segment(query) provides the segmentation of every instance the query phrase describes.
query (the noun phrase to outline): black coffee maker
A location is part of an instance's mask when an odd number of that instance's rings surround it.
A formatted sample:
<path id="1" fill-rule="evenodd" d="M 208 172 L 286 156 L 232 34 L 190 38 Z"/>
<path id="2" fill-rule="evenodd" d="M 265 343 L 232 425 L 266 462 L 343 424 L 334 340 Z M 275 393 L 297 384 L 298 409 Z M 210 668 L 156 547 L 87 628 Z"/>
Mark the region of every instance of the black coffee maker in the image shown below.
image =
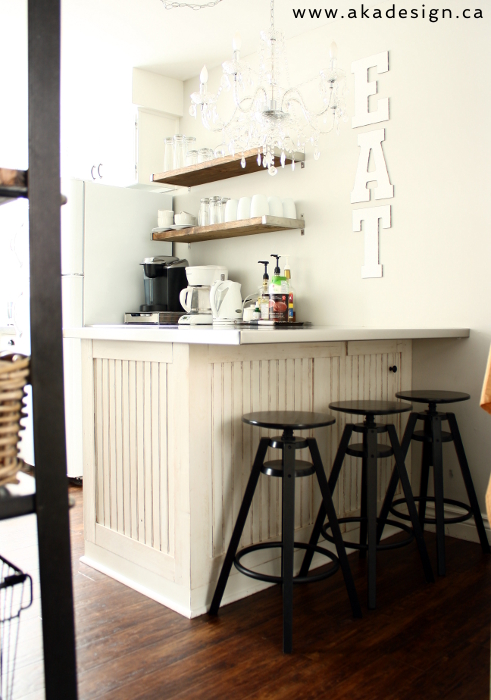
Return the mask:
<path id="1" fill-rule="evenodd" d="M 183 312 L 179 299 L 180 291 L 188 286 L 185 268 L 189 265 L 187 260 L 169 256 L 157 256 L 152 258 L 145 258 L 142 263 L 144 275 L 145 304 L 140 306 L 140 312 Z"/>

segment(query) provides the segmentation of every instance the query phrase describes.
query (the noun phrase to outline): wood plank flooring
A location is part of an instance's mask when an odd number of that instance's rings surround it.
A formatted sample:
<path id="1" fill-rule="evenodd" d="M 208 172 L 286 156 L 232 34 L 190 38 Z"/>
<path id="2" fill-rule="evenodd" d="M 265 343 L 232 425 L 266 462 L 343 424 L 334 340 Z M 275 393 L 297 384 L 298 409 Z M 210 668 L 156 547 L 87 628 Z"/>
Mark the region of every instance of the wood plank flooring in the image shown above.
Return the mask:
<path id="1" fill-rule="evenodd" d="M 354 554 L 349 557 L 364 612 L 363 620 L 352 620 L 341 573 L 321 583 L 296 587 L 294 601 L 294 654 L 282 655 L 281 589 L 275 587 L 223 608 L 215 620 L 204 616 L 190 621 L 79 562 L 83 550 L 82 489 L 70 489 L 77 503 L 71 514 L 71 521 L 80 699 L 84 700 L 189 699 L 279 700 L 328 698 L 332 700 L 483 700 L 489 699 L 491 582 L 491 557 L 483 556 L 479 545 L 447 537 L 447 577 L 426 585 L 415 545 L 378 554 L 378 609 L 366 610 L 366 564 Z M 14 700 L 40 700 L 43 696 L 42 648 L 35 518 L 31 516 L 0 523 L 0 552 L 34 575 L 36 583 L 36 603 L 22 615 Z M 435 554 L 434 534 L 425 534 L 433 563 Z"/>

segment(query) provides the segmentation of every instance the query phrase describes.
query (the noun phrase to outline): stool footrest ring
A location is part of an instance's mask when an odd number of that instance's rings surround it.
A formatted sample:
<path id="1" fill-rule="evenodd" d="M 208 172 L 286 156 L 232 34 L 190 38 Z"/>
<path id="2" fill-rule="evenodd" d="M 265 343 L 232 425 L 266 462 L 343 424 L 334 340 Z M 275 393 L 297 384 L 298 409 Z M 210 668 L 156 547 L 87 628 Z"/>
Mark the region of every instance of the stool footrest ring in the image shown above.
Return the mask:
<path id="1" fill-rule="evenodd" d="M 461 515 L 457 515 L 452 517 L 444 518 L 444 524 L 454 524 L 466 521 L 474 517 L 470 506 L 462 502 L 451 499 L 443 498 L 444 504 L 452 505 L 461 508 L 466 511 L 466 512 Z M 410 520 L 409 515 L 398 511 L 396 507 L 406 503 L 406 499 L 402 498 L 394 501 L 389 509 L 391 513 L 404 520 Z M 426 524 L 437 524 L 436 518 L 429 518 L 425 517 L 424 522 Z M 435 503 L 435 497 L 427 497 L 425 501 Z M 415 502 L 419 502 L 422 498 L 418 496 L 413 498 Z"/>
<path id="2" fill-rule="evenodd" d="M 240 563 L 241 558 L 254 551 L 259 551 L 265 549 L 282 548 L 282 542 L 269 542 L 253 545 L 245 548 L 238 553 L 234 560 L 234 564 L 237 570 L 245 575 L 255 579 L 271 583 L 279 584 L 283 583 L 283 577 L 264 574 L 249 569 Z M 328 550 L 318 546 L 312 546 L 306 543 L 294 542 L 294 547 L 298 549 L 312 550 L 321 554 L 327 557 L 332 561 L 333 565 L 329 570 L 316 574 L 304 576 L 297 576 L 293 577 L 293 583 L 296 584 L 317 582 L 325 579 L 333 575 L 338 571 L 340 564 L 337 556 Z"/>
<path id="3" fill-rule="evenodd" d="M 408 537 L 401 541 L 385 544 L 379 543 L 377 546 L 377 551 L 391 550 L 400 548 L 409 545 L 414 539 L 414 532 L 410 527 L 393 520 L 387 519 L 385 523 L 394 526 L 407 533 L 408 533 Z M 367 551 L 368 549 L 368 545 L 342 540 L 346 548 Z M 338 519 L 339 524 L 367 521 L 367 518 L 357 517 L 348 517 Z M 323 525 L 321 530 L 323 535 L 327 541 L 334 542 L 333 538 L 327 531 L 330 527 L 329 521 Z M 379 523 L 381 519 L 377 518 L 377 523 Z"/>

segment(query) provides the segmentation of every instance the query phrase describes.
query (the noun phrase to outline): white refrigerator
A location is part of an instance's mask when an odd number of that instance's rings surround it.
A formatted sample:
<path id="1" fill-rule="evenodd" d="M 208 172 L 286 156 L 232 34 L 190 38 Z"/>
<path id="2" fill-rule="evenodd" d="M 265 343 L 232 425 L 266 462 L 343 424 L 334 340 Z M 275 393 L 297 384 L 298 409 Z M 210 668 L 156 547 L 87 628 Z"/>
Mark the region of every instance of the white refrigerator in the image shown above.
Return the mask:
<path id="1" fill-rule="evenodd" d="M 137 311 L 144 302 L 143 270 L 140 264 L 144 258 L 159 255 L 172 255 L 172 243 L 151 241 L 151 231 L 157 224 L 158 209 L 172 209 L 172 197 L 167 194 L 109 186 L 74 179 L 62 182 L 62 192 L 69 198 L 62 210 L 62 278 L 63 328 L 71 328 L 97 324 L 122 324 L 124 312 Z M 81 340 L 64 338 L 65 411 L 68 477 L 83 477 L 82 434 L 82 405 Z"/>

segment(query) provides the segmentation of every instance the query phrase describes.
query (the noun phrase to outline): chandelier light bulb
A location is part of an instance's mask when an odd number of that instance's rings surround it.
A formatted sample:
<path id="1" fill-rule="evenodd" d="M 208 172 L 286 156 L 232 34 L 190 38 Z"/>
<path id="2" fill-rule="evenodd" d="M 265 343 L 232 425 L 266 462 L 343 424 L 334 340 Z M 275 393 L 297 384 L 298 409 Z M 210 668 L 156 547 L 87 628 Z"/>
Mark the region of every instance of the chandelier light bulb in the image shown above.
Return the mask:
<path id="1" fill-rule="evenodd" d="M 206 66 L 203 66 L 203 67 L 200 74 L 200 80 L 201 84 L 206 84 L 208 80 L 208 72 Z"/>
<path id="2" fill-rule="evenodd" d="M 236 31 L 234 35 L 232 43 L 233 49 L 235 51 L 240 51 L 241 49 L 242 43 L 241 36 L 239 32 L 240 31 Z"/>

